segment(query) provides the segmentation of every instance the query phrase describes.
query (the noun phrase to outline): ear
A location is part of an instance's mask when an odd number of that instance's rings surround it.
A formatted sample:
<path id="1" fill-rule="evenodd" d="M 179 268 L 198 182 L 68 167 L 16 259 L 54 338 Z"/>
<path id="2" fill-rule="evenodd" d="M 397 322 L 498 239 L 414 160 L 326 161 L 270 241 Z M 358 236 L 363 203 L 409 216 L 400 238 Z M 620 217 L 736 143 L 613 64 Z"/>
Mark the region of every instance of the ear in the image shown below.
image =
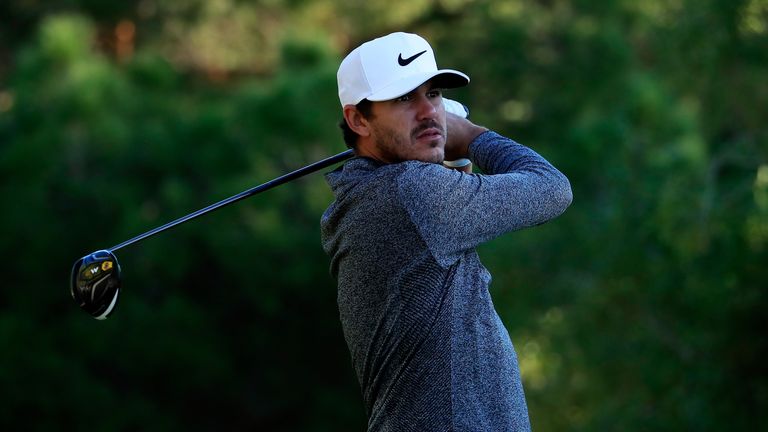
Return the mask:
<path id="1" fill-rule="evenodd" d="M 369 121 L 360 113 L 354 105 L 346 105 L 343 110 L 344 119 L 345 119 L 348 125 L 354 132 L 363 137 L 367 137 L 371 134 Z"/>

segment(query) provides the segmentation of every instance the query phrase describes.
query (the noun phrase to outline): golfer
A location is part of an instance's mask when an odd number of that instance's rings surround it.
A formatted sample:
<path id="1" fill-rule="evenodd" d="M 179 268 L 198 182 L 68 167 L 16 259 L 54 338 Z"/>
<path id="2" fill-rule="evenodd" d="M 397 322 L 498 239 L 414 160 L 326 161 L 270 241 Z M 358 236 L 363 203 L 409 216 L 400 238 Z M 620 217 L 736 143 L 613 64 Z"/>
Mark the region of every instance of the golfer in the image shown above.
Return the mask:
<path id="1" fill-rule="evenodd" d="M 468 85 L 469 77 L 455 70 L 438 69 L 431 45 L 417 34 L 395 33 L 361 44 L 342 61 L 337 75 L 345 141 L 357 155 L 326 177 L 335 197 L 321 218 L 322 247 L 329 254 L 331 274 L 338 280 L 338 307 L 344 335 L 361 389 L 368 418 L 368 431 L 523 431 L 531 429 L 516 355 L 508 333 L 495 310 L 489 291 L 491 277 L 478 258 L 476 246 L 512 231 L 541 224 L 563 213 L 573 198 L 568 179 L 535 151 L 445 110 L 441 90 Z M 484 174 L 470 174 L 442 166 L 443 160 L 469 158 Z"/>

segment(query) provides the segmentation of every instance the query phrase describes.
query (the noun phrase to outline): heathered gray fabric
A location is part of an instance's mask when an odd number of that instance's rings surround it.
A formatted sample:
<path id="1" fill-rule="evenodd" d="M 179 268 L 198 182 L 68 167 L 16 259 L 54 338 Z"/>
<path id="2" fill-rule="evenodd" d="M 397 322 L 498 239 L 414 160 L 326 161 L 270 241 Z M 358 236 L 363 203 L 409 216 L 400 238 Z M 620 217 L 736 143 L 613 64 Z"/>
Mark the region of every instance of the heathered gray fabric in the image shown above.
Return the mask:
<path id="1" fill-rule="evenodd" d="M 572 200 L 568 179 L 534 151 L 488 130 L 470 144 L 470 158 L 486 175 L 468 174 L 417 161 L 386 165 L 367 158 L 355 158 L 326 176 L 336 198 L 321 218 L 322 245 L 331 258 L 331 272 L 338 280 L 338 306 L 344 334 L 361 389 L 369 421 L 368 431 L 525 431 L 531 429 L 516 356 L 510 337 L 494 308 L 488 288 L 492 278 L 475 253 L 475 246 L 511 231 L 540 224 L 561 214 Z"/>

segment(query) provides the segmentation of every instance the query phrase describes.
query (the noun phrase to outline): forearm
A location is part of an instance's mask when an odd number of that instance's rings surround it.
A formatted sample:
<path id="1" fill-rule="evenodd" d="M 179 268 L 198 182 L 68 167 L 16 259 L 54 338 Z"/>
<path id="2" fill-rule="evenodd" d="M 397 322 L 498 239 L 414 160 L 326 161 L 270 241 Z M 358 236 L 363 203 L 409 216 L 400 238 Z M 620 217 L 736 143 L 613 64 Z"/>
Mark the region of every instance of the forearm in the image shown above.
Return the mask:
<path id="1" fill-rule="evenodd" d="M 530 185 L 529 190 L 535 194 L 539 194 L 539 198 L 529 197 L 533 200 L 539 200 L 540 205 L 553 210 L 553 217 L 565 210 L 570 205 L 572 198 L 571 186 L 567 177 L 540 155 L 531 149 L 492 131 L 487 131 L 474 138 L 469 147 L 469 159 L 487 175 L 500 175 L 505 174 L 512 175 L 521 183 L 518 188 L 525 184 Z"/>
<path id="2" fill-rule="evenodd" d="M 544 158 L 533 150 L 495 132 L 487 130 L 474 138 L 468 148 L 468 157 L 485 173 L 489 175 L 531 171 L 558 177 L 565 176 Z"/>

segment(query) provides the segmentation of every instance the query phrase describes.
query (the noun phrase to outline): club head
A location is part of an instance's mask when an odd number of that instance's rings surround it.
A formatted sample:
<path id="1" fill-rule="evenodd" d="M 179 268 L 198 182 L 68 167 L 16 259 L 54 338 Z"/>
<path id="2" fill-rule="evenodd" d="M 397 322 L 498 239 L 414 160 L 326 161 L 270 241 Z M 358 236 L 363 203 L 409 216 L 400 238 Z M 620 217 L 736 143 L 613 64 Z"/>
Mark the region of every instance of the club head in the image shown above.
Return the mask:
<path id="1" fill-rule="evenodd" d="M 81 308 L 97 319 L 102 320 L 107 318 L 113 311 L 117 302 L 121 283 L 119 264 L 114 254 L 107 250 L 100 250 L 85 256 L 75 262 L 72 271 L 70 288 L 72 297 Z"/>

